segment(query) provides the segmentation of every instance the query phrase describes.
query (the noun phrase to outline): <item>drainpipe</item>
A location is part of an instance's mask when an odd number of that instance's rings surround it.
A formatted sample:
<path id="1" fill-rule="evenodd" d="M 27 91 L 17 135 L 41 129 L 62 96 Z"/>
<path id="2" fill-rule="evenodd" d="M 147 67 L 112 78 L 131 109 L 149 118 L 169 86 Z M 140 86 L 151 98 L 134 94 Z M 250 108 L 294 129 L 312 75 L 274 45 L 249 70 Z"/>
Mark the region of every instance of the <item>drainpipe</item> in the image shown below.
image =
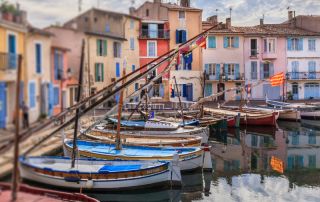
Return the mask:
<path id="1" fill-rule="evenodd" d="M 125 25 L 128 18 L 127 16 L 126 19 L 124 23 L 123 24 L 123 36 L 125 39 Z"/>
<path id="2" fill-rule="evenodd" d="M 244 61 L 243 61 L 244 75 L 244 81 L 245 79 L 244 84 L 245 85 L 246 80 L 246 76 L 245 61 L 245 54 L 246 56 L 245 51 L 245 35 L 242 36 L 244 36 L 243 45 L 243 57 Z"/>
<path id="3" fill-rule="evenodd" d="M 90 41 L 89 43 L 91 36 L 89 36 L 87 41 L 88 47 L 87 46 L 88 54 L 88 64 L 87 62 L 88 66 L 88 80 L 89 84 L 88 85 L 89 87 L 87 97 L 91 96 L 90 95 L 91 86 L 90 77 Z M 79 90 L 79 87 L 78 88 Z"/>

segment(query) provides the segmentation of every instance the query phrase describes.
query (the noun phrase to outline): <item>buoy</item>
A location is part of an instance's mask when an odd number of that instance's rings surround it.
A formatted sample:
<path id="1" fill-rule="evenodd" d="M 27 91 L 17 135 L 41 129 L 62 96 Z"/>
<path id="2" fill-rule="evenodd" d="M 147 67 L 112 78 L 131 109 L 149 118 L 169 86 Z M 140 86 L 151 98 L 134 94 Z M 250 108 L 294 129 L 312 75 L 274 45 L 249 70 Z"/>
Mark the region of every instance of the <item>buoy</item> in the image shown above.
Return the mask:
<path id="1" fill-rule="evenodd" d="M 86 187 L 89 189 L 93 188 L 94 187 L 94 183 L 91 177 L 89 177 L 86 183 Z"/>
<path id="2" fill-rule="evenodd" d="M 203 169 L 204 172 L 212 172 L 212 164 L 210 150 L 209 144 L 204 144 L 204 154 Z"/>

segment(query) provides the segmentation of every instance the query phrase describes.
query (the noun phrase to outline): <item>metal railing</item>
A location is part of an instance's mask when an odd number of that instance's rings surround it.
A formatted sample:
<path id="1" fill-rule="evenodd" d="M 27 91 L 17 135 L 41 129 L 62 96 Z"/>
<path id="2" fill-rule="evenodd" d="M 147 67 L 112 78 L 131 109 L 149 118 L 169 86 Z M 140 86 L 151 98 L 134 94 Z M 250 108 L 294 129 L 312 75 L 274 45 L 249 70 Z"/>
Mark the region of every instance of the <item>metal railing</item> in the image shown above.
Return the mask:
<path id="1" fill-rule="evenodd" d="M 140 36 L 138 37 L 143 39 L 143 38 L 147 39 L 152 38 L 170 38 L 170 29 L 159 29 L 155 30 L 147 29 L 141 29 L 140 32 Z"/>
<path id="2" fill-rule="evenodd" d="M 250 57 L 257 57 L 258 55 L 258 49 L 252 49 L 248 51 L 250 52 L 249 53 Z"/>
<path id="3" fill-rule="evenodd" d="M 235 79 L 238 80 L 244 80 L 244 73 L 236 73 L 235 75 Z"/>
<path id="4" fill-rule="evenodd" d="M 233 75 L 226 75 L 226 76 L 227 81 L 230 77 L 230 80 L 245 80 L 245 78 L 244 73 L 235 73 L 234 77 Z M 214 75 L 211 74 L 207 74 L 206 77 L 207 80 L 219 80 L 220 74 L 215 73 Z"/>
<path id="5" fill-rule="evenodd" d="M 18 54 L 6 53 L 2 53 L 4 52 L 0 53 L 0 70 L 4 71 L 7 70 L 15 70 L 17 68 L 18 60 Z"/>
<path id="6" fill-rule="evenodd" d="M 288 78 L 289 80 L 296 79 L 320 79 L 320 72 L 288 72 Z"/>
<path id="7" fill-rule="evenodd" d="M 258 72 L 251 72 L 251 77 L 249 78 L 254 79 L 258 79 Z"/>
<path id="8" fill-rule="evenodd" d="M 265 78 L 269 78 L 270 76 L 270 72 L 269 71 L 265 71 L 264 73 L 263 71 L 264 77 Z"/>

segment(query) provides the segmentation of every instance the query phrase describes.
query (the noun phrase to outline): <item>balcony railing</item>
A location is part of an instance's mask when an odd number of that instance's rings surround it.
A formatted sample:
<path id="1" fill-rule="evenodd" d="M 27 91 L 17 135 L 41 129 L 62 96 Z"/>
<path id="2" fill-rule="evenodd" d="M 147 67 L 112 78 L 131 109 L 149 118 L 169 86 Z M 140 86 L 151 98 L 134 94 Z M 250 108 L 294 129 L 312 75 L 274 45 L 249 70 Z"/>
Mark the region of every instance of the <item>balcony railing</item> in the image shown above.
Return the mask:
<path id="1" fill-rule="evenodd" d="M 320 79 L 320 72 L 288 72 L 289 81 L 290 80 L 311 79 Z"/>
<path id="2" fill-rule="evenodd" d="M 234 75 L 226 75 L 226 79 L 229 80 L 245 80 L 244 75 L 244 73 L 237 73 Z M 206 79 L 209 80 L 219 80 L 220 74 L 207 74 L 207 75 Z"/>
<path id="3" fill-rule="evenodd" d="M 258 72 L 251 72 L 251 77 L 249 78 L 254 79 L 258 79 Z"/>
<path id="4" fill-rule="evenodd" d="M 17 54 L 7 53 L 0 53 L 0 69 L 1 71 L 10 70 L 15 70 L 17 68 L 17 64 L 18 56 Z"/>
<path id="5" fill-rule="evenodd" d="M 250 52 L 249 53 L 250 57 L 254 57 L 254 58 L 258 57 L 258 49 L 252 49 L 248 51 Z"/>
<path id="6" fill-rule="evenodd" d="M 149 39 L 156 38 L 170 38 L 170 29 L 159 29 L 155 30 L 147 29 L 141 29 L 140 31 L 140 35 L 139 37 L 143 39 L 147 39 L 151 38 Z"/>

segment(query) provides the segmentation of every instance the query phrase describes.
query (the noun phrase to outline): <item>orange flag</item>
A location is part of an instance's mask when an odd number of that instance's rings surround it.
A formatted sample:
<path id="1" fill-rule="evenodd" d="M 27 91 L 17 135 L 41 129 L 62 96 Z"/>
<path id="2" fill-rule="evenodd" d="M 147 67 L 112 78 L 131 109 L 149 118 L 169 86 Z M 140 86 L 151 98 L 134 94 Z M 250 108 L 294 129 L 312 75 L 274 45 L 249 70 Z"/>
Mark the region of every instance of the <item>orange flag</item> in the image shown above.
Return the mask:
<path id="1" fill-rule="evenodd" d="M 277 171 L 283 174 L 283 164 L 284 164 L 281 160 L 276 158 L 272 156 L 271 160 L 270 165 L 272 169 Z"/>
<path id="2" fill-rule="evenodd" d="M 284 77 L 283 72 L 280 73 L 275 75 L 271 77 L 270 78 L 271 85 L 272 87 L 277 86 L 283 84 L 284 84 Z"/>
<path id="3" fill-rule="evenodd" d="M 173 92 L 172 94 L 173 88 L 173 79 L 172 82 L 170 86 L 170 94 L 171 98 L 172 96 Z"/>

